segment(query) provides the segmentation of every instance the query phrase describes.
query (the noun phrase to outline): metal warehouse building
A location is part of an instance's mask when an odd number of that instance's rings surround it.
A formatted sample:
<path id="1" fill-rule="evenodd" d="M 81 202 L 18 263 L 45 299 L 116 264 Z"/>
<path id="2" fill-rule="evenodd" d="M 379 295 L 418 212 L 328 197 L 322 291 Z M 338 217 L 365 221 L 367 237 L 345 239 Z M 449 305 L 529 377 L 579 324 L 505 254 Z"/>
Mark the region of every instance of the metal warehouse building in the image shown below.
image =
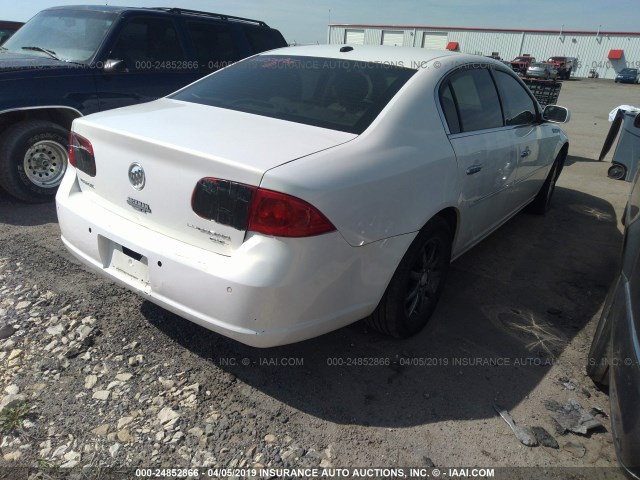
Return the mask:
<path id="1" fill-rule="evenodd" d="M 626 67 L 640 68 L 640 32 L 536 30 L 493 29 L 450 27 L 330 24 L 328 35 L 328 44 L 361 44 L 411 46 L 421 48 L 449 49 L 466 53 L 489 56 L 495 54 L 508 61 L 526 53 L 542 61 L 552 56 L 578 57 L 578 69 L 572 72 L 572 76 L 588 77 L 591 70 L 595 70 L 601 78 L 614 78 L 616 73 Z"/>

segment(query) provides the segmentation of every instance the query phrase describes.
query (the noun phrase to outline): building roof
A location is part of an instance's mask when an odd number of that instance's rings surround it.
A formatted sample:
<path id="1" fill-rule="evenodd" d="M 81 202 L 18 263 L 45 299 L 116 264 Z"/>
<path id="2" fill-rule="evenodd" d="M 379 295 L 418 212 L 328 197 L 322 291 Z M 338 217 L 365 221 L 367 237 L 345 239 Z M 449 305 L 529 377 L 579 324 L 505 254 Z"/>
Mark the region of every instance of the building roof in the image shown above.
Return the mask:
<path id="1" fill-rule="evenodd" d="M 640 32 L 597 31 L 567 30 L 522 29 L 488 28 L 462 27 L 440 26 L 410 25 L 395 25 L 373 24 L 329 24 L 329 27 L 366 28 L 376 28 L 399 29 L 403 30 L 412 29 L 423 29 L 447 31 L 456 30 L 461 31 L 496 32 L 517 33 L 540 33 L 560 35 L 617 35 L 640 36 Z"/>

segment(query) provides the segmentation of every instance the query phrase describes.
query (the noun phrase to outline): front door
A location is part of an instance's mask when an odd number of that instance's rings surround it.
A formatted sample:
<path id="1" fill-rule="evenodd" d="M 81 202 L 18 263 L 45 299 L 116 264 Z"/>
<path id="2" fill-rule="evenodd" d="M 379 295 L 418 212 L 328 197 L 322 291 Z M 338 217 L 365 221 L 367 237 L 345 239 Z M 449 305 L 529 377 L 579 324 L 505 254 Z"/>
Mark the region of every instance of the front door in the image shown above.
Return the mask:
<path id="1" fill-rule="evenodd" d="M 118 62 L 117 66 L 111 69 L 101 69 L 96 77 L 96 86 L 102 110 L 150 101 L 163 97 L 196 80 L 199 75 L 197 69 L 187 58 L 179 31 L 173 19 L 165 17 L 137 16 L 128 19 L 116 34 L 111 47 L 104 61 Z"/>

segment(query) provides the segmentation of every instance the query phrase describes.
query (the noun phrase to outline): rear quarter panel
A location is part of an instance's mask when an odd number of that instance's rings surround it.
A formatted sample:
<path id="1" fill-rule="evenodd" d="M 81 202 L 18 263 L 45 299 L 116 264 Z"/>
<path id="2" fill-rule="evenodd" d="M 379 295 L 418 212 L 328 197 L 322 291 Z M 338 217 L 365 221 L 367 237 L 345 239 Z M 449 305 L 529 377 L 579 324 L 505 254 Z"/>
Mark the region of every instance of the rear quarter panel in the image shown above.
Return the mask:
<path id="1" fill-rule="evenodd" d="M 431 217 L 444 208 L 457 205 L 459 191 L 456 159 L 434 102 L 434 89 L 441 75 L 433 73 L 433 66 L 419 71 L 392 100 L 367 130 L 355 140 L 341 146 L 303 158 L 275 168 L 266 173 L 261 184 L 264 188 L 287 192 L 304 199 L 319 208 L 333 223 L 350 245 L 358 246 L 395 236 L 418 231 Z"/>

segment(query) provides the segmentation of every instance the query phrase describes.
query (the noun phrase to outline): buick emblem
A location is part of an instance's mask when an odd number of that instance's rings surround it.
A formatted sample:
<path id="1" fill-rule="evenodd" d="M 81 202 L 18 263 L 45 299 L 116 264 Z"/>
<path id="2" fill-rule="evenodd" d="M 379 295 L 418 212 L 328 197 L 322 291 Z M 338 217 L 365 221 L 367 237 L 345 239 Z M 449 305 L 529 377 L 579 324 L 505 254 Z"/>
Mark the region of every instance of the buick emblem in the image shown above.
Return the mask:
<path id="1" fill-rule="evenodd" d="M 145 174 L 144 170 L 140 164 L 136 163 L 132 163 L 129 168 L 128 173 L 129 180 L 131 184 L 135 189 L 139 191 L 143 189 L 146 181 Z"/>

